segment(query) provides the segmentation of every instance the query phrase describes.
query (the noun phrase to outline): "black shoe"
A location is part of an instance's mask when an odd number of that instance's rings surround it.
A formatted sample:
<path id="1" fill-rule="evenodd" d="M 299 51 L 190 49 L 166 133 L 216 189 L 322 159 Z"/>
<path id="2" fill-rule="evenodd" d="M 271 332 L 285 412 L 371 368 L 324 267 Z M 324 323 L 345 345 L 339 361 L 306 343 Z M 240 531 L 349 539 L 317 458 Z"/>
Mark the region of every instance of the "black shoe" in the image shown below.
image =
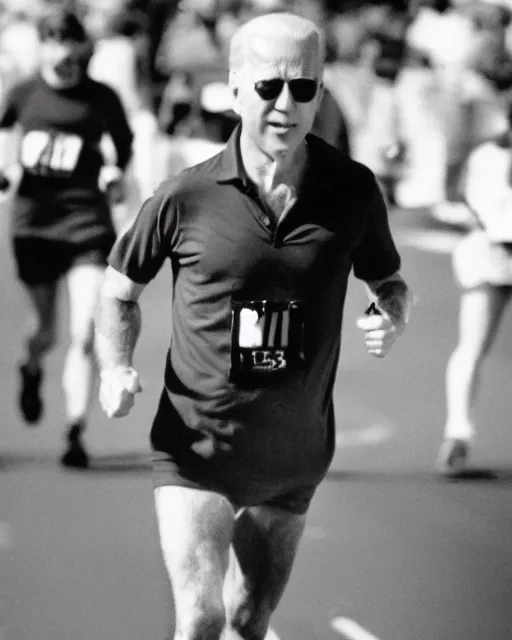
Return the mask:
<path id="1" fill-rule="evenodd" d="M 24 418 L 27 423 L 34 424 L 40 420 L 43 410 L 43 404 L 40 395 L 40 388 L 43 376 L 41 368 L 34 372 L 29 371 L 26 365 L 20 366 L 21 384 L 21 388 L 19 396 L 19 406 Z"/>
<path id="2" fill-rule="evenodd" d="M 67 438 L 68 443 L 67 448 L 61 457 L 61 463 L 63 466 L 71 468 L 84 469 L 88 468 L 89 464 L 89 458 L 86 452 L 81 439 L 81 434 L 83 430 L 83 424 L 75 424 L 70 427 Z"/>

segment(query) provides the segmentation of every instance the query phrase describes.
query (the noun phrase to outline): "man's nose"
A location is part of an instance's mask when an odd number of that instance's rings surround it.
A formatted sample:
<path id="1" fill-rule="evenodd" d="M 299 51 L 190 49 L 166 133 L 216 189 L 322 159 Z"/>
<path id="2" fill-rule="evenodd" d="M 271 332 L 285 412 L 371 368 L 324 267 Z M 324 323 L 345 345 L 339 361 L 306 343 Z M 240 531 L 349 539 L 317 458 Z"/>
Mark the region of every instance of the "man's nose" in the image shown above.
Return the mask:
<path id="1" fill-rule="evenodd" d="M 289 85 L 287 82 L 285 82 L 282 89 L 275 102 L 274 107 L 279 110 L 288 110 L 296 104 L 291 93 Z"/>

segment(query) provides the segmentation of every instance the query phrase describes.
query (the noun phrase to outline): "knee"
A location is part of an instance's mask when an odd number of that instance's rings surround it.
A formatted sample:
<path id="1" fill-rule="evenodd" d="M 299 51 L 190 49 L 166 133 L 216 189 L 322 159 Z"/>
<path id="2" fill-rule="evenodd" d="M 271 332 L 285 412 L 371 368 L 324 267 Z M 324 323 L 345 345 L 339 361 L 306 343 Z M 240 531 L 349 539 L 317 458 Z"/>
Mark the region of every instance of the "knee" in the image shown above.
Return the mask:
<path id="1" fill-rule="evenodd" d="M 29 340 L 30 344 L 40 352 L 44 352 L 51 349 L 55 345 L 56 339 L 56 333 L 53 324 L 49 324 L 46 326 L 40 325 L 36 325 L 31 333 Z"/>
<path id="2" fill-rule="evenodd" d="M 176 615 L 176 623 L 175 640 L 220 640 L 226 621 L 224 609 L 222 606 L 217 607 L 209 606 L 198 607 L 187 615 Z"/>
<path id="3" fill-rule="evenodd" d="M 85 355 L 90 355 L 93 353 L 94 345 L 93 331 L 92 330 L 86 330 L 82 332 L 76 332 L 71 334 L 71 341 L 70 346 L 71 348 L 79 351 Z"/>

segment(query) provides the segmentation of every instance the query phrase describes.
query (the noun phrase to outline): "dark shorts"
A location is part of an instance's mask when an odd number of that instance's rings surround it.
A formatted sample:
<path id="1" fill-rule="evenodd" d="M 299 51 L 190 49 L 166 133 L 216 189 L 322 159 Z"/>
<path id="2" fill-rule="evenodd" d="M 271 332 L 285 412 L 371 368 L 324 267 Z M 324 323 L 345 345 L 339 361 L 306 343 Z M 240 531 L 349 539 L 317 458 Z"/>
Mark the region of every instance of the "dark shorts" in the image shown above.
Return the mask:
<path id="1" fill-rule="evenodd" d="M 82 264 L 107 266 L 107 259 L 115 238 L 105 237 L 79 244 L 47 239 L 17 236 L 13 238 L 13 251 L 19 279 L 25 283 L 32 286 L 56 282 L 73 267 Z"/>
<path id="2" fill-rule="evenodd" d="M 154 487 L 169 486 L 178 486 L 208 491 L 213 491 L 224 496 L 237 508 L 251 506 L 273 506 L 295 514 L 306 514 L 318 484 L 301 484 L 299 479 L 287 483 L 286 489 L 280 482 L 270 485 L 247 481 L 246 476 L 240 475 L 236 479 L 232 473 L 212 473 L 203 459 L 190 453 L 187 441 L 190 437 L 189 433 L 181 432 L 171 408 L 167 393 L 163 391 L 152 428 L 152 478 Z M 167 440 L 168 445 L 164 449 L 162 441 L 156 443 L 153 434 L 173 428 L 174 422 L 173 437 Z"/>
<path id="3" fill-rule="evenodd" d="M 219 493 L 227 498 L 233 505 L 235 509 L 250 506 L 272 506 L 296 514 L 302 514 L 306 513 L 316 490 L 316 486 L 303 487 L 285 493 L 273 492 L 271 488 L 262 489 L 261 487 L 254 491 L 254 500 L 247 495 L 243 498 L 236 492 L 232 492 L 228 488 L 195 470 L 187 469 L 177 463 L 170 454 L 159 451 L 152 451 L 152 470 L 153 486 L 156 488 L 164 486 L 178 486 Z"/>

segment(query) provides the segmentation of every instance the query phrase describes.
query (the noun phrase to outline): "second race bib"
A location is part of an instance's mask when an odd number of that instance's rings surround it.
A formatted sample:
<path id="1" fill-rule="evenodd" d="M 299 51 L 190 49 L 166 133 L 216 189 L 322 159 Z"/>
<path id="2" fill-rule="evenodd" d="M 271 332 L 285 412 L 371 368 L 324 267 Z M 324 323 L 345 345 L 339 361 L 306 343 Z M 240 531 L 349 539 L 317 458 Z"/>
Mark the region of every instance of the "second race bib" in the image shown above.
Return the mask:
<path id="1" fill-rule="evenodd" d="M 70 176 L 76 168 L 84 142 L 80 136 L 68 133 L 32 130 L 26 133 L 23 138 L 21 145 L 21 163 L 25 171 L 33 175 L 64 178 Z"/>

